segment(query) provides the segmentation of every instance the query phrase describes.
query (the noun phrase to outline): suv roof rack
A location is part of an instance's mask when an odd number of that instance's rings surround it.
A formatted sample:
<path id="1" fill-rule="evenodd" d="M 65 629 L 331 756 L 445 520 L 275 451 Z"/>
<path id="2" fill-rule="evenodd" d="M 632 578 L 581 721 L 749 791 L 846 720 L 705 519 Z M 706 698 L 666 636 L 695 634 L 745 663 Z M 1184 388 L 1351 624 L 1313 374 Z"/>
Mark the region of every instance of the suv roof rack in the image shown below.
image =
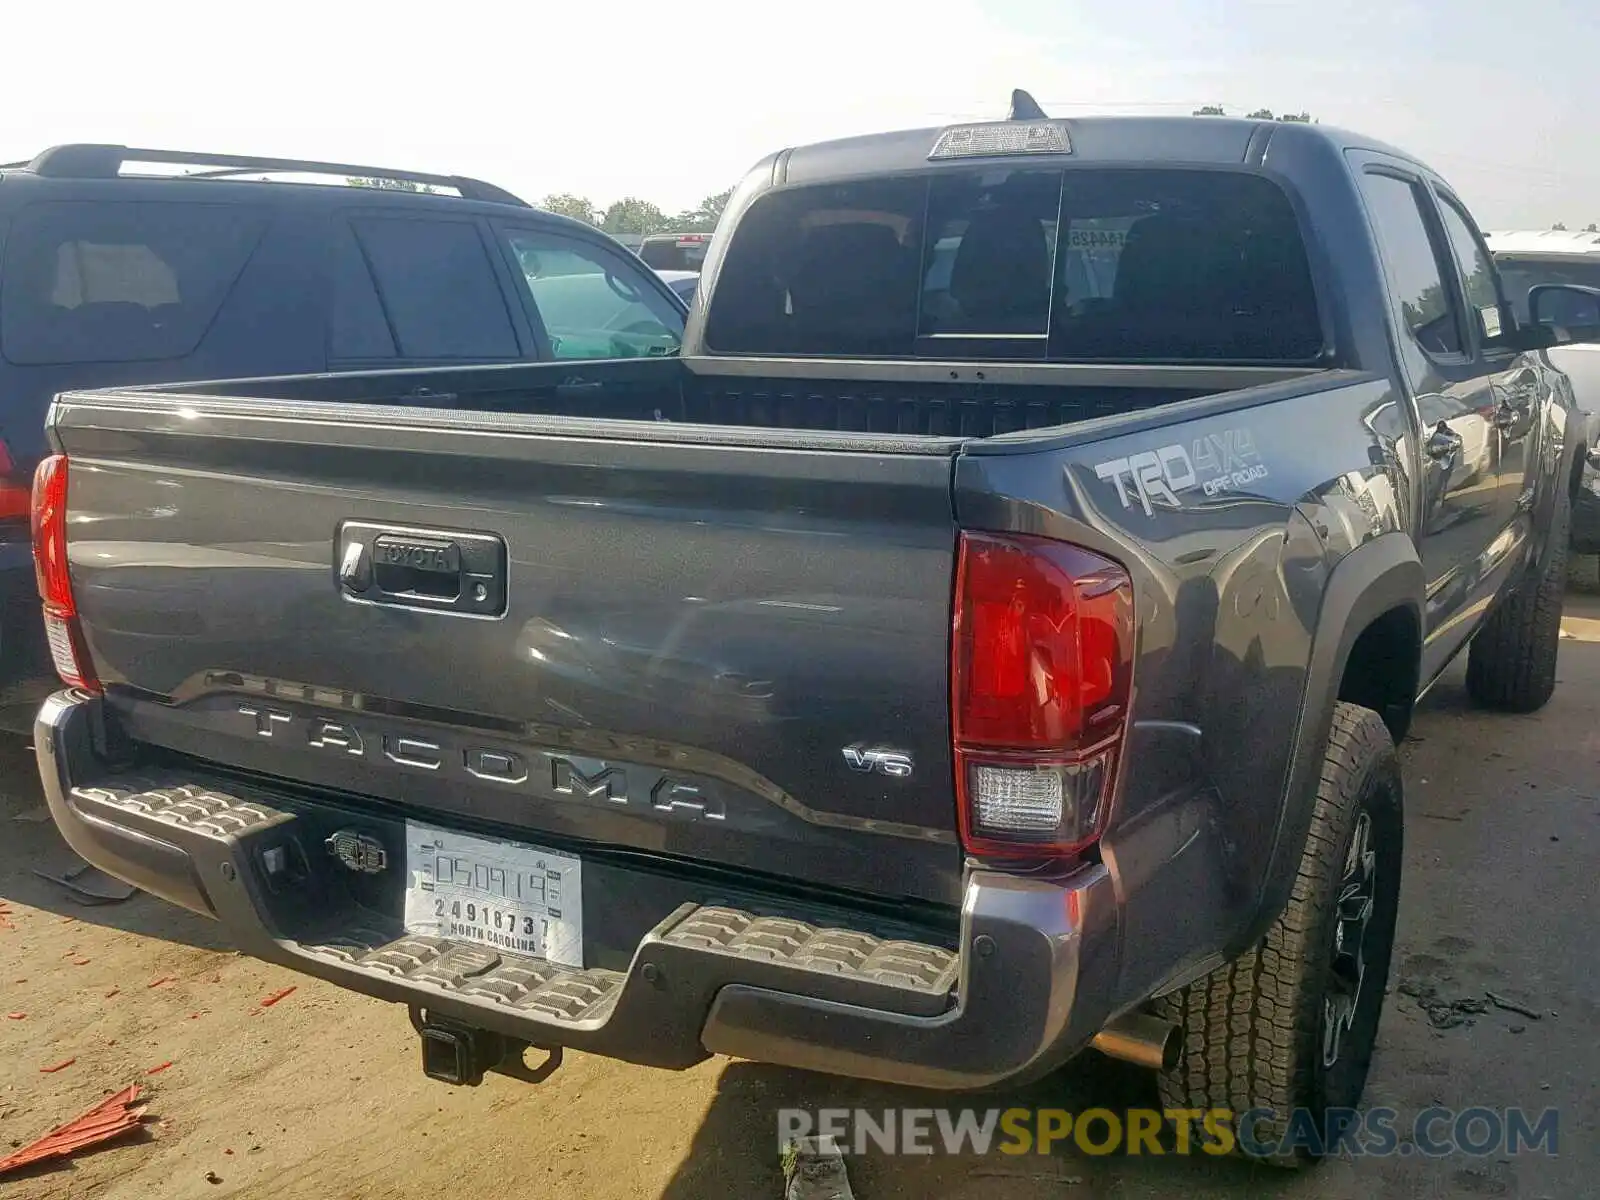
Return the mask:
<path id="1" fill-rule="evenodd" d="M 103 144 L 65 144 L 46 149 L 27 164 L 17 164 L 37 175 L 52 178 L 116 178 L 126 162 L 208 166 L 215 170 L 178 175 L 173 178 L 210 178 L 259 173 L 298 173 L 391 180 L 451 188 L 458 192 L 461 198 L 530 207 L 525 201 L 498 186 L 465 176 L 450 176 L 362 165 L 319 161 L 149 149 Z"/>

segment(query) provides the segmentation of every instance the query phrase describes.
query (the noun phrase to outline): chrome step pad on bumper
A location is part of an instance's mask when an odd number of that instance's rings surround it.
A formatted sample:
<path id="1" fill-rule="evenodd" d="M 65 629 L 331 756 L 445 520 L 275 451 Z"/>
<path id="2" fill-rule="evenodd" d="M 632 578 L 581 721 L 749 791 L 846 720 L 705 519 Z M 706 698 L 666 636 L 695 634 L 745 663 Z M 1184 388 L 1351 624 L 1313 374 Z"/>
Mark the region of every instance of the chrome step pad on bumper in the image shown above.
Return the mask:
<path id="1" fill-rule="evenodd" d="M 626 980 L 625 972 L 595 968 L 579 970 L 444 938 L 404 934 L 396 930 L 351 933 L 317 944 L 300 943 L 306 953 L 343 962 L 359 970 L 377 972 L 538 1015 L 553 1022 L 572 1024 L 606 1017 Z M 830 976 L 854 976 L 864 981 L 932 997 L 948 996 L 956 983 L 957 955 L 941 948 L 836 929 L 819 928 L 790 918 L 762 917 L 723 905 L 690 909 L 661 933 L 660 943 L 751 962 L 771 963 Z"/>

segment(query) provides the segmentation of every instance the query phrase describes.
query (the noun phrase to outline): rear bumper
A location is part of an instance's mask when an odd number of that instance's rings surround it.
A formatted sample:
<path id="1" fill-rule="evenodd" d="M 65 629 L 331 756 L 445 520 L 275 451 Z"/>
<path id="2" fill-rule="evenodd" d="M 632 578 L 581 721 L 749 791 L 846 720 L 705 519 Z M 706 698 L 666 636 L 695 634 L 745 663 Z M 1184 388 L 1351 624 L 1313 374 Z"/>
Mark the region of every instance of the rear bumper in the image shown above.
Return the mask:
<path id="1" fill-rule="evenodd" d="M 677 880 L 669 887 L 647 869 L 615 868 L 591 891 L 586 860 L 584 926 L 601 931 L 583 971 L 469 944 L 407 935 L 399 923 L 400 873 L 355 878 L 322 850 L 329 831 L 355 824 L 390 846 L 399 846 L 402 819 L 347 804 L 187 773 L 117 771 L 103 757 L 101 701 L 65 691 L 48 698 L 36 719 L 35 744 L 51 811 L 65 838 L 82 857 L 156 895 L 221 921 L 244 952 L 353 989 L 544 1047 L 566 1046 L 642 1064 L 681 1069 L 717 1053 L 835 1074 L 938 1089 L 970 1089 L 1030 1078 L 1057 1067 L 1089 1043 L 1110 1017 L 1117 972 L 1115 896 L 1108 871 L 1095 864 L 1054 880 L 971 870 L 954 946 L 917 941 L 834 910 L 801 911 Z M 630 896 L 657 896 L 657 909 L 621 919 Z M 268 872 L 267 863 L 292 864 L 292 877 Z M 605 953 L 608 923 L 616 953 Z"/>

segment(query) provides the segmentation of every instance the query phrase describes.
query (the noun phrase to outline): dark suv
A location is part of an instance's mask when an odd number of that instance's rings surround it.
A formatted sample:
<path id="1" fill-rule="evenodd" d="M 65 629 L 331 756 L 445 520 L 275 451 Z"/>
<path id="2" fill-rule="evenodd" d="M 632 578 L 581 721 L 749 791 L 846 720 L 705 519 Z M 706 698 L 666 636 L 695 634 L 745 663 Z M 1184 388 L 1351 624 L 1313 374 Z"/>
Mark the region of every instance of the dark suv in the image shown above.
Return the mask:
<path id="1" fill-rule="evenodd" d="M 0 166 L 0 607 L 0 726 L 25 727 L 37 695 L 48 688 L 29 543 L 28 494 L 33 467 L 44 451 L 43 419 L 52 396 L 66 389 L 350 369 L 668 355 L 678 350 L 686 309 L 681 299 L 633 255 L 591 227 L 532 208 L 506 191 L 478 180 L 342 164 L 132 149 L 105 145 L 68 145 L 47 150 L 28 163 Z"/>

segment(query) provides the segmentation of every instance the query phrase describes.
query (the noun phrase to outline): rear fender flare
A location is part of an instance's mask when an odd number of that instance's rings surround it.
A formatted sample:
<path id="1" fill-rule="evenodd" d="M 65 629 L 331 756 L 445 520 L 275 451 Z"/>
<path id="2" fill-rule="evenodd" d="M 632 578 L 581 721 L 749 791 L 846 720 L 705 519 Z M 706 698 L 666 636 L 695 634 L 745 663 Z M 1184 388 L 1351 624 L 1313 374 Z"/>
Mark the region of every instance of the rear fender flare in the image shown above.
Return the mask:
<path id="1" fill-rule="evenodd" d="M 1366 543 L 1342 558 L 1330 574 L 1318 615 L 1286 789 L 1280 806 L 1276 832 L 1254 915 L 1227 956 L 1232 958 L 1257 943 L 1287 906 L 1310 828 L 1313 809 L 1340 685 L 1356 639 L 1378 617 L 1394 608 L 1411 608 L 1420 623 L 1426 576 L 1411 538 L 1396 530 Z"/>

